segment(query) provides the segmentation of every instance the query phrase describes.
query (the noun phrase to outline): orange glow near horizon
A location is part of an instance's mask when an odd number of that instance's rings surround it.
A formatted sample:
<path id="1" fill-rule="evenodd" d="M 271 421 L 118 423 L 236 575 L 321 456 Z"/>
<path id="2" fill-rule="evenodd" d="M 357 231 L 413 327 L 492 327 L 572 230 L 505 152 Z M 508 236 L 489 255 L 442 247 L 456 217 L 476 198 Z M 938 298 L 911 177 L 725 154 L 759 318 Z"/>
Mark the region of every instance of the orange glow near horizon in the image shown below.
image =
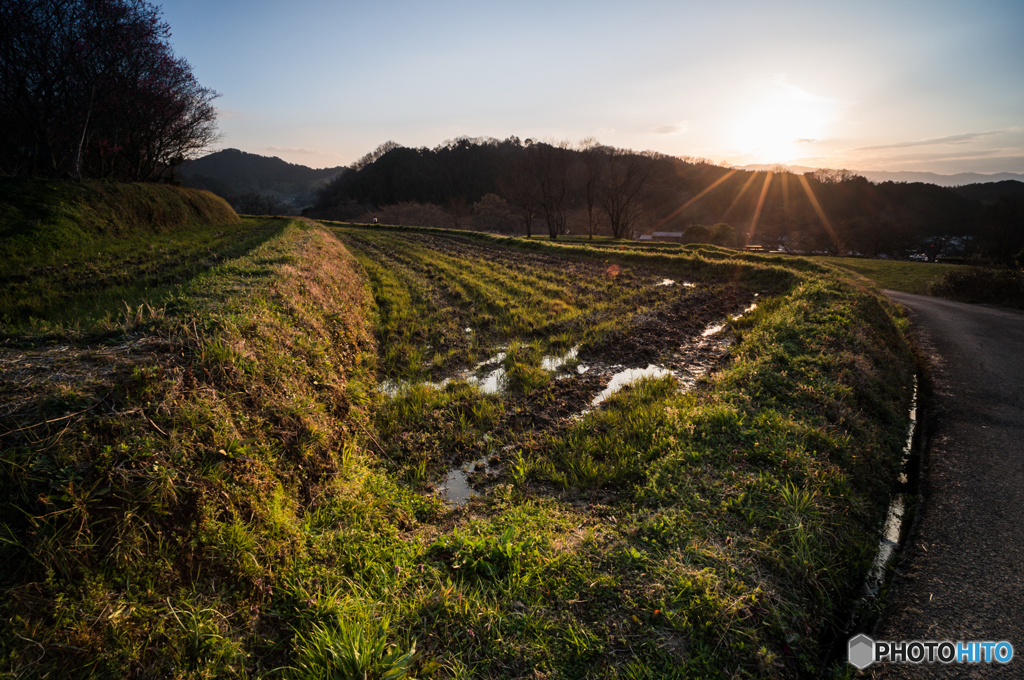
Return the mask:
<path id="1" fill-rule="evenodd" d="M 789 180 L 790 172 L 782 173 L 781 180 L 784 212 L 788 216 L 790 212 Z"/>
<path id="2" fill-rule="evenodd" d="M 741 189 L 730 205 L 723 214 L 720 219 L 724 221 L 731 211 L 738 203 L 747 190 L 749 188 L 756 178 L 758 173 L 752 173 L 750 177 Z"/>
<path id="3" fill-rule="evenodd" d="M 834 230 L 816 197 L 807 180 L 806 176 L 800 174 L 798 177 L 815 211 L 836 245 L 839 246 L 839 241 Z"/>
<path id="4" fill-rule="evenodd" d="M 712 184 L 661 220 L 651 231 L 654 231 L 694 203 L 738 172 L 738 169 L 731 169 L 729 172 L 717 180 Z"/>
<path id="5" fill-rule="evenodd" d="M 758 223 L 774 173 L 769 171 L 766 176 L 758 201 L 748 232 L 746 242 L 750 243 L 755 236 Z"/>

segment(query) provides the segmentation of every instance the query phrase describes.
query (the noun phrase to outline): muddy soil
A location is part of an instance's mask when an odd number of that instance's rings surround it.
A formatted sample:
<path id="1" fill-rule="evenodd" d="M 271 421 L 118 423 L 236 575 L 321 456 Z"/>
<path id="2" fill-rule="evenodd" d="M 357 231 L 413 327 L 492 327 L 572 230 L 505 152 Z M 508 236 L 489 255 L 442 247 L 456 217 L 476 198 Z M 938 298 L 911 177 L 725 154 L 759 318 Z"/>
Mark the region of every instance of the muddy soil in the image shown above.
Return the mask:
<path id="1" fill-rule="evenodd" d="M 600 299 L 610 278 L 617 283 L 623 302 L 576 318 L 571 323 L 597 324 L 610 319 L 620 321 L 619 329 L 596 343 L 581 347 L 577 359 L 587 371 L 580 373 L 572 363 L 556 372 L 546 385 L 525 395 L 505 391 L 500 394 L 504 415 L 485 440 L 438 446 L 436 442 L 449 436 L 447 428 L 454 427 L 454 415 L 441 414 L 422 432 L 407 435 L 390 453 L 399 461 L 424 461 L 422 447 L 430 447 L 430 477 L 442 480 L 451 469 L 490 456 L 511 444 L 523 450 L 540 449 L 572 425 L 573 418 L 592 408 L 592 400 L 607 386 L 613 374 L 626 368 L 644 368 L 653 363 L 672 370 L 689 387 L 727 356 L 728 336 L 723 331 L 708 337 L 704 332 L 746 309 L 757 298 L 755 293 L 728 282 L 701 282 L 690 286 L 667 271 L 521 251 L 465 239 L 426 234 L 403 234 L 400 242 L 372 238 L 349 232 L 342 236 L 349 245 L 372 255 L 373 259 L 405 279 L 411 294 L 428 299 L 435 310 L 458 319 L 453 328 L 481 327 L 473 309 L 429 260 L 429 252 L 511 268 L 543 281 L 563 285 L 567 298 L 586 299 L 588 294 Z M 501 478 L 497 460 L 485 474 L 470 474 L 469 483 L 479 489 Z M 470 367 L 452 364 L 433 370 L 431 381 L 459 376 Z M 485 328 L 480 330 L 493 355 L 507 339 L 487 336 Z M 554 321 L 536 332 L 540 338 L 567 330 Z M 442 341 L 469 344 L 465 333 L 454 338 L 444 337 Z M 452 407 L 452 413 L 469 409 L 469 403 Z M 673 278 L 675 285 L 664 285 L 667 276 Z"/>

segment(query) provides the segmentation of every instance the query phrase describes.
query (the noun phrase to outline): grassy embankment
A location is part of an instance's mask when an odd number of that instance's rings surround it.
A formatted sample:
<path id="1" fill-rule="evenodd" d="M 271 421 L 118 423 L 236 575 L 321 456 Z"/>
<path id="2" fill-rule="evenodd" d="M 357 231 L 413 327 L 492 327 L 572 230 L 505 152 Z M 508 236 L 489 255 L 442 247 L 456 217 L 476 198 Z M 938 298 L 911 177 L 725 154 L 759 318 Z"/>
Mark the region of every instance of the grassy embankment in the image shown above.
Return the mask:
<path id="1" fill-rule="evenodd" d="M 826 267 L 698 249 L 673 253 L 610 252 L 558 246 L 340 231 L 361 267 L 332 233 L 306 224 L 262 221 L 270 237 L 165 291 L 156 313 L 78 327 L 58 352 L 21 327 L 18 350 L 5 350 L 0 462 L 3 673 L 21 676 L 319 677 L 363 646 L 366 663 L 408 669 L 421 677 L 785 677 L 818 674 L 817 662 L 869 563 L 904 435 L 913 363 L 902 337 L 903 324 L 880 299 Z M 672 379 L 645 381 L 577 419 L 564 417 L 602 388 L 599 382 L 564 368 L 558 377 L 541 368 L 541 355 L 579 345 L 579 361 L 687 357 L 706 321 L 742 306 L 761 292 L 759 309 L 732 323 L 740 342 L 698 389 L 684 394 Z M 485 493 L 463 506 L 449 507 L 428 491 L 448 465 L 484 455 L 496 460 Z M 390 397 L 375 390 L 377 374 L 397 381 L 452 377 L 505 346 L 506 390 L 491 395 L 458 378 L 442 388 L 411 385 Z M 653 286 L 665 274 L 697 283 L 694 288 Z M 68 317 L 43 315 L 32 327 L 69 327 Z M 31 369 L 63 361 L 47 382 Z"/>
<path id="2" fill-rule="evenodd" d="M 963 302 L 991 304 L 1024 310 L 1024 273 L 1019 269 L 1001 269 L 950 264 L 877 260 L 854 258 L 830 258 L 816 258 L 854 271 L 868 278 L 880 288 L 946 298 Z"/>
<path id="3" fill-rule="evenodd" d="M 814 259 L 837 265 L 862 275 L 872 281 L 879 288 L 924 295 L 931 294 L 931 288 L 943 279 L 944 274 L 951 272 L 961 272 L 971 269 L 963 265 L 921 262 L 913 262 L 860 258 L 826 257 L 815 257 Z"/>
<path id="4" fill-rule="evenodd" d="M 2 332 L 72 332 L 75 327 L 90 326 L 103 319 L 128 314 L 127 304 L 137 314 L 140 304 L 158 305 L 180 283 L 226 259 L 245 253 L 280 230 L 280 225 L 240 219 L 224 201 L 209 193 L 156 185 L 95 182 L 48 182 L 23 179 L 0 181 L 0 325 Z"/>

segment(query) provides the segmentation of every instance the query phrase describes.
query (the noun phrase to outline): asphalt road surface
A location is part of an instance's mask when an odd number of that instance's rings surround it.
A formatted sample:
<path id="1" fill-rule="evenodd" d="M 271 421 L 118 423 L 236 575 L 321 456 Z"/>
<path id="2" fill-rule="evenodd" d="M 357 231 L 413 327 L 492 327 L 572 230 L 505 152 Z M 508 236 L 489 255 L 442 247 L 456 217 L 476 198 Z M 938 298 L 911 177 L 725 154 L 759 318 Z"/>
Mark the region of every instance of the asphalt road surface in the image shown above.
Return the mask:
<path id="1" fill-rule="evenodd" d="M 858 675 L 879 679 L 947 677 L 988 678 L 1024 678 L 1024 313 L 886 290 L 889 297 L 908 308 L 918 341 L 930 359 L 934 388 L 928 420 L 929 436 L 920 486 L 920 519 L 904 550 L 891 586 L 888 605 L 873 634 L 874 640 L 1009 641 L 1014 647 L 1014 659 L 1008 664 L 875 664 Z"/>

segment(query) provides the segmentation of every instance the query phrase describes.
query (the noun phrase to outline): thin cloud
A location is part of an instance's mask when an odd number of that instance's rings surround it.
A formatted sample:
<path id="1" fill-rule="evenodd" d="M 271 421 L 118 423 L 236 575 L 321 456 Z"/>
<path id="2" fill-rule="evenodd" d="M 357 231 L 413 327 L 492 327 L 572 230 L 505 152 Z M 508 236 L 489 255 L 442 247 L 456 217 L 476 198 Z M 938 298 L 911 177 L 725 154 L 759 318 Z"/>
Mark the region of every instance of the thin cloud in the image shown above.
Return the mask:
<path id="1" fill-rule="evenodd" d="M 687 127 L 684 123 L 683 125 L 674 124 L 672 125 L 663 125 L 651 129 L 651 132 L 658 135 L 672 135 L 681 134 L 687 131 Z"/>
<path id="2" fill-rule="evenodd" d="M 596 133 L 597 134 L 611 134 L 616 132 L 616 128 L 599 128 L 595 131 Z"/>
<path id="3" fill-rule="evenodd" d="M 941 153 L 914 153 L 889 156 L 880 156 L 873 159 L 869 157 L 862 160 L 875 160 L 887 162 L 928 161 L 927 162 L 967 159 L 978 159 L 994 157 L 999 157 L 1007 152 L 1014 153 L 1017 149 L 984 149 L 972 151 Z"/>
<path id="4" fill-rule="evenodd" d="M 234 111 L 226 109 L 215 108 L 215 113 L 218 117 L 231 119 L 238 118 L 242 118 L 245 116 L 240 112 Z"/>
<path id="5" fill-rule="evenodd" d="M 292 153 L 296 154 L 320 156 L 333 157 L 341 157 L 341 155 L 336 153 L 327 152 L 320 150 L 298 147 L 268 146 L 264 148 L 269 151 L 280 153 Z"/>
<path id="6" fill-rule="evenodd" d="M 884 145 L 861 147 L 852 150 L 856 151 L 866 151 L 905 148 L 946 144 L 962 144 L 979 139 L 1003 133 L 1003 129 L 994 131 L 967 133 L 936 138 L 914 141 L 902 142 Z"/>
<path id="7" fill-rule="evenodd" d="M 803 144 L 815 143 L 819 141 L 821 141 L 817 139 L 805 138 L 800 138 L 802 139 L 798 139 L 794 140 L 794 143 Z"/>

